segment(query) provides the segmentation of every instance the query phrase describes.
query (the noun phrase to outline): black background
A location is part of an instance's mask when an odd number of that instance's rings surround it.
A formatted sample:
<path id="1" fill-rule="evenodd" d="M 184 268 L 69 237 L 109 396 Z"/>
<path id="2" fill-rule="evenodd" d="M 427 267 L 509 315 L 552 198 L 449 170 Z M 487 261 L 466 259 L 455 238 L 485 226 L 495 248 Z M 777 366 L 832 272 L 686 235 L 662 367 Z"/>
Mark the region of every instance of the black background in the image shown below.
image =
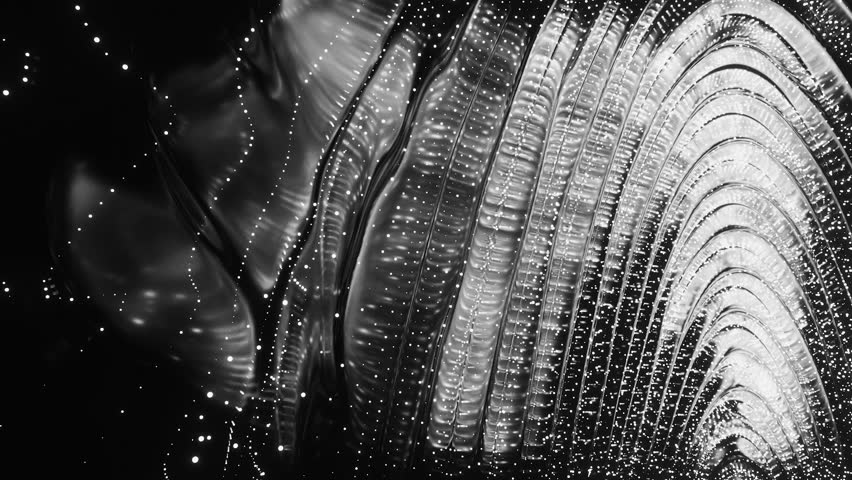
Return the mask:
<path id="1" fill-rule="evenodd" d="M 10 96 L 0 96 L 0 118 L 2 255 L 0 259 L 0 278 L 11 291 L 0 293 L 4 369 L 0 423 L 0 442 L 5 471 L 36 478 L 164 478 L 163 465 L 167 462 L 169 478 L 218 478 L 227 434 L 226 414 L 204 403 L 201 395 L 110 329 L 97 310 L 69 290 L 67 281 L 51 260 L 49 235 L 51 220 L 63 214 L 65 206 L 50 200 L 51 184 L 62 181 L 62 171 L 72 162 L 88 161 L 126 182 L 153 182 L 155 149 L 146 114 L 149 75 L 206 56 L 261 7 L 251 2 L 154 1 L 146 2 L 89 1 L 5 2 L 0 20 L 0 90 L 10 89 Z M 212 442 L 196 442 L 201 434 L 213 436 Z M 191 455 L 201 456 L 199 464 L 191 464 Z"/>
<path id="2" fill-rule="evenodd" d="M 98 311 L 80 297 L 72 303 L 68 282 L 51 259 L 49 235 L 51 220 L 62 216 L 65 206 L 50 200 L 51 184 L 62 181 L 62 172 L 71 162 L 96 162 L 98 169 L 132 184 L 155 181 L 154 159 L 156 151 L 147 120 L 148 76 L 208 56 L 248 23 L 253 14 L 262 16 L 272 7 L 265 1 L 156 0 L 143 2 L 117 0 L 69 1 L 9 1 L 0 12 L 0 90 L 8 89 L 12 94 L 0 97 L 0 277 L 0 316 L 3 372 L 0 393 L 0 453 L 6 475 L 16 471 L 28 478 L 110 478 L 133 479 L 172 478 L 220 478 L 229 413 L 216 410 L 170 369 L 111 330 Z M 850 72 L 847 59 L 834 55 L 846 75 Z M 197 443 L 198 435 L 212 435 L 213 441 Z M 193 454 L 202 458 L 198 465 L 190 462 Z M 97 46 L 92 39 L 97 35 L 103 40 Z"/>

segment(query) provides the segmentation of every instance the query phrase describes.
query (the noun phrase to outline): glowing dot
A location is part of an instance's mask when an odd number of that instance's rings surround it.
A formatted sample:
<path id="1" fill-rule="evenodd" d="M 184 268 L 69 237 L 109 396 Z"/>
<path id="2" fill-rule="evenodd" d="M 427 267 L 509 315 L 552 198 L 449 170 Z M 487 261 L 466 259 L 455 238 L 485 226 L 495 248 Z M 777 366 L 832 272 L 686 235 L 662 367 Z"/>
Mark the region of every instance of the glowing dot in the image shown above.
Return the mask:
<path id="1" fill-rule="evenodd" d="M 100 43 L 100 38 L 96 36 L 96 37 L 93 38 L 94 43 Z"/>
<path id="2" fill-rule="evenodd" d="M 197 456 L 193 456 L 191 460 L 193 464 L 194 464 L 198 463 L 199 459 L 199 457 Z"/>
<path id="3" fill-rule="evenodd" d="M 122 64 L 122 69 L 126 71 L 127 69 L 128 71 L 129 66 L 126 64 Z"/>
<path id="4" fill-rule="evenodd" d="M 2 93 L 3 93 L 4 96 L 9 96 L 10 92 L 8 89 L 4 89 Z"/>
<path id="5" fill-rule="evenodd" d="M 206 396 L 208 397 L 206 398 L 211 398 L 213 397 L 213 393 L 212 391 L 208 391 Z"/>

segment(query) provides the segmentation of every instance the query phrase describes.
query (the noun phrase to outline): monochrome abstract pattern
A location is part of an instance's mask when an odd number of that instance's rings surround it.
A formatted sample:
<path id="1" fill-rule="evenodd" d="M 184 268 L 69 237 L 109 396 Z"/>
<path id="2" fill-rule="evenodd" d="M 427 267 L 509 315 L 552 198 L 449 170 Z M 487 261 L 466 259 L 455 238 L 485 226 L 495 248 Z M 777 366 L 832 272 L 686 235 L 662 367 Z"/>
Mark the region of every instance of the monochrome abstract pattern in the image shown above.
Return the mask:
<path id="1" fill-rule="evenodd" d="M 852 479 L 852 171 L 852 87 L 852 11 L 840 0 L 588 0 L 520 1 L 286 0 L 272 11 L 258 9 L 250 26 L 214 56 L 148 75 L 150 126 L 157 143 L 159 183 L 148 189 L 123 188 L 102 180 L 96 164 L 70 170 L 53 200 L 63 214 L 52 234 L 53 252 L 77 290 L 90 297 L 117 330 L 196 386 L 200 399 L 232 412 L 221 478 L 288 478 L 322 470 L 337 478 L 589 478 Z"/>

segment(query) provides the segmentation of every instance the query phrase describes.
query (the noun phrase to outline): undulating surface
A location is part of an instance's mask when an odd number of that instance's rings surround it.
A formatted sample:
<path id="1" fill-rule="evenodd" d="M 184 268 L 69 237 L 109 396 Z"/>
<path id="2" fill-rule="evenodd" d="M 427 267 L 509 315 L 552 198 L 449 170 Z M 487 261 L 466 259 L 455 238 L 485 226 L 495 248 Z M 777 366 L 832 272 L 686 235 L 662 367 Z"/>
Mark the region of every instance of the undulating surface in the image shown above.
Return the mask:
<path id="1" fill-rule="evenodd" d="M 338 475 L 400 477 L 411 475 L 540 478 L 849 478 L 852 474 L 852 206 L 852 90 L 845 76 L 852 71 L 852 13 L 836 0 L 769 0 L 477 2 L 290 1 L 256 21 L 243 39 L 214 58 L 151 76 L 151 124 L 160 145 L 161 182 L 155 191 L 112 191 L 89 169 L 71 171 L 61 200 L 69 205 L 54 242 L 58 259 L 121 331 L 148 348 L 170 358 L 207 399 L 234 407 L 235 445 L 222 467 L 226 478 L 274 477 L 280 470 L 310 472 L 326 461 Z"/>

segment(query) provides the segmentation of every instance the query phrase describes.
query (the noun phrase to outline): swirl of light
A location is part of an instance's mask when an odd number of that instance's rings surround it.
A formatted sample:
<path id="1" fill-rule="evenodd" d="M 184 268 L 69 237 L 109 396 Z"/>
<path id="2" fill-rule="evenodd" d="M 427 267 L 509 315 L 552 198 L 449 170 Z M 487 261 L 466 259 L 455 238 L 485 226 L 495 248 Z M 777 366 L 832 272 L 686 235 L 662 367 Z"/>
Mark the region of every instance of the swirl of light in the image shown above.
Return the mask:
<path id="1" fill-rule="evenodd" d="M 205 389 L 215 389 L 241 407 L 254 402 L 257 416 L 275 427 L 274 443 L 297 471 L 311 458 L 346 457 L 348 474 L 586 478 L 630 476 L 642 478 L 847 478 L 852 474 L 852 189 L 849 68 L 852 15 L 841 2 L 746 0 L 533 3 L 481 0 L 470 6 L 380 1 L 360 3 L 289 2 L 246 43 L 205 68 L 192 67 L 162 78 L 152 112 L 164 153 L 163 179 L 173 202 L 144 217 L 173 231 L 172 245 L 147 246 L 116 260 L 87 245 L 110 232 L 72 233 L 71 264 L 119 325 L 184 361 Z M 195 294 L 156 299 L 178 289 L 179 271 L 156 266 L 188 254 Z M 108 294 L 118 277 L 125 292 L 149 292 L 144 301 L 118 304 Z M 164 315 L 204 336 L 188 342 L 167 330 Z M 142 214 L 143 208 L 127 199 L 121 208 Z M 71 192 L 72 205 L 96 198 Z"/>

